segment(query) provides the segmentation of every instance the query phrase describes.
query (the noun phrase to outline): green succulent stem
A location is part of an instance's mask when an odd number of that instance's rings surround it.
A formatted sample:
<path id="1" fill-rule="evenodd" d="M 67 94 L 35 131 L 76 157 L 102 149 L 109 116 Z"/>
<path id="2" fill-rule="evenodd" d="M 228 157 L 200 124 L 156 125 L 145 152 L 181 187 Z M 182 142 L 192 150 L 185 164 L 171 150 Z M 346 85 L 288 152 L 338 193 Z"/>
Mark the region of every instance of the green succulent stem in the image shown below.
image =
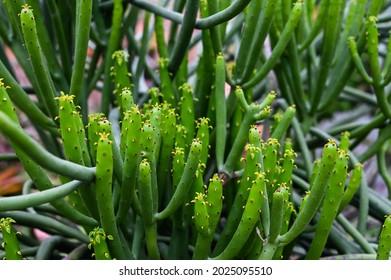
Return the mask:
<path id="1" fill-rule="evenodd" d="M 66 197 L 69 194 L 76 190 L 83 185 L 83 182 L 77 181 L 72 181 L 63 185 L 49 189 L 44 191 L 20 196 L 4 197 L 0 197 L 0 211 L 4 211 L 21 210 L 29 207 L 33 207 L 42 204 L 54 201 L 58 199 Z"/>
<path id="2" fill-rule="evenodd" d="M 2 233 L 3 240 L 4 240 L 2 244 L 0 245 L 4 248 L 6 255 L 6 259 L 9 260 L 22 260 L 23 258 L 17 238 L 17 233 L 12 225 L 16 221 L 11 218 L 1 218 L 0 221 L 0 229 Z"/>
<path id="3" fill-rule="evenodd" d="M 255 75 L 250 79 L 241 85 L 243 89 L 248 89 L 253 87 L 263 79 L 269 72 L 274 66 L 277 62 L 279 57 L 281 56 L 285 49 L 291 37 L 295 33 L 293 32 L 297 25 L 301 17 L 303 6 L 303 2 L 296 2 L 291 12 L 288 20 L 281 34 L 277 43 L 274 47 L 272 52 L 270 56 L 260 69 L 256 71 Z"/>
<path id="4" fill-rule="evenodd" d="M 90 168 L 58 158 L 50 153 L 40 145 L 22 130 L 18 129 L 16 124 L 6 115 L 2 112 L 0 112 L 0 131 L 8 137 L 12 138 L 17 146 L 27 152 L 25 153 L 38 164 L 43 167 L 56 173 L 73 179 L 85 182 L 92 182 L 95 176 L 95 168 Z"/>
<path id="5" fill-rule="evenodd" d="M 233 18 L 243 11 L 246 7 L 252 0 L 240 0 L 234 2 L 229 6 L 225 9 L 207 17 L 208 18 L 197 19 L 195 23 L 195 28 L 200 29 L 208 29 L 212 27 L 216 26 L 229 20 Z M 179 13 L 143 0 L 130 0 L 130 3 L 134 5 L 147 10 L 150 12 L 172 21 L 173 22 L 180 24 L 184 21 L 184 15 Z"/>
<path id="6" fill-rule="evenodd" d="M 112 142 L 109 138 L 109 134 L 101 134 L 98 144 L 97 151 L 97 156 L 96 175 L 95 184 L 97 203 L 99 211 L 100 222 L 105 232 L 114 238 L 108 244 L 110 249 L 110 253 L 117 259 L 125 259 L 125 257 L 121 243 L 114 212 L 112 194 L 113 161 Z"/>
<path id="7" fill-rule="evenodd" d="M 174 76 L 175 76 L 187 51 L 191 38 L 192 31 L 193 31 L 195 26 L 197 14 L 198 13 L 199 5 L 200 0 L 186 0 L 186 6 L 183 19 L 182 26 L 170 57 L 168 68 L 169 72 Z"/>
<path id="8" fill-rule="evenodd" d="M 87 54 L 90 31 L 91 26 L 92 10 L 92 0 L 83 1 L 79 0 L 76 4 L 76 31 L 75 48 L 74 61 L 70 86 L 70 93 L 75 95 L 75 103 L 78 104 L 79 97 L 82 90 L 82 86 L 83 82 L 85 65 Z"/>
<path id="9" fill-rule="evenodd" d="M 261 104 L 253 104 L 248 105 L 244 98 L 244 94 L 241 88 L 239 86 L 235 91 L 238 98 L 238 102 L 245 111 L 241 126 L 239 130 L 229 153 L 224 163 L 219 172 L 224 176 L 223 180 L 227 183 L 233 172 L 236 164 L 240 158 L 244 147 L 248 139 L 248 133 L 250 128 L 257 120 L 261 120 L 265 118 L 269 115 L 270 111 L 270 107 L 269 106 L 273 101 L 276 95 L 275 92 L 270 92 Z"/>
<path id="10" fill-rule="evenodd" d="M 222 168 L 224 162 L 225 150 L 226 146 L 227 128 L 227 110 L 225 90 L 225 60 L 223 55 L 219 54 L 216 58 L 215 71 L 215 80 L 214 87 L 215 95 L 216 117 L 216 134 L 219 136 L 216 140 L 216 158 L 218 170 Z"/>
<path id="11" fill-rule="evenodd" d="M 337 151 L 337 147 L 335 141 L 331 140 L 325 145 L 319 169 L 313 184 L 310 189 L 310 193 L 307 202 L 303 208 L 299 211 L 294 223 L 287 233 L 284 234 L 278 238 L 278 242 L 282 244 L 286 244 L 290 243 L 294 239 L 304 230 L 306 225 L 310 222 L 319 207 L 322 200 L 326 191 L 328 181 L 334 164 Z"/>
<path id="12" fill-rule="evenodd" d="M 191 146 L 189 154 L 184 171 L 179 182 L 177 187 L 171 199 L 166 207 L 160 212 L 155 215 L 156 220 L 161 220 L 167 218 L 181 206 L 185 198 L 188 194 L 191 186 L 194 179 L 198 164 L 201 156 L 202 146 L 201 142 L 197 139 L 194 139 Z"/>
<path id="13" fill-rule="evenodd" d="M 111 92 L 110 73 L 112 63 L 110 58 L 111 58 L 113 54 L 118 48 L 120 44 L 121 36 L 121 26 L 123 14 L 123 6 L 121 0 L 114 0 L 114 7 L 112 13 L 112 25 L 108 44 L 106 54 L 106 62 L 104 66 L 104 84 L 102 98 L 102 102 L 101 111 L 106 115 L 108 115 L 110 107 Z"/>
<path id="14" fill-rule="evenodd" d="M 18 222 L 18 224 L 32 227 L 40 229 L 44 231 L 55 232 L 64 236 L 74 238 L 84 243 L 88 243 L 89 241 L 88 236 L 83 232 L 59 221 L 54 218 L 43 215 L 36 213 L 30 213 L 23 211 L 16 210 L 12 211 L 0 212 L 0 217 L 8 217 L 13 219 Z"/>
<path id="15" fill-rule="evenodd" d="M 40 77 L 37 81 L 38 88 L 36 93 L 39 94 L 40 98 L 45 105 L 45 107 L 52 119 L 56 119 L 58 112 L 58 107 L 54 99 L 57 94 L 53 82 L 52 78 L 50 76 L 47 64 L 44 60 L 44 55 L 41 48 L 36 26 L 34 15 L 31 7 L 26 4 L 22 8 L 20 15 L 20 19 L 25 43 L 28 53 L 32 67 L 36 77 Z"/>
<path id="16" fill-rule="evenodd" d="M 391 237 L 391 217 L 389 214 L 385 219 L 383 224 L 382 227 L 380 235 L 379 240 L 378 250 L 376 259 L 379 260 L 388 260 L 390 256 L 391 246 L 391 241 L 390 243 Z"/>

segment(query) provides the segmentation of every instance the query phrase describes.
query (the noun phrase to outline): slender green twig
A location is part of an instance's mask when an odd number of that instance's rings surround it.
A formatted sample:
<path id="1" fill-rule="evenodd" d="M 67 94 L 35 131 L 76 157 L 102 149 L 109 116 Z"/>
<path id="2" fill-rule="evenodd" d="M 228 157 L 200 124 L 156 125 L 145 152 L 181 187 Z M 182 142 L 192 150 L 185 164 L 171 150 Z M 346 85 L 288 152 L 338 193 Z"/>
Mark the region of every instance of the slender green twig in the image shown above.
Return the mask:
<path id="1" fill-rule="evenodd" d="M 91 22 L 92 14 L 92 2 L 94 1 L 88 0 L 82 1 L 77 1 L 77 5 L 76 14 L 77 19 L 75 39 L 75 47 L 74 62 L 71 80 L 70 90 L 70 94 L 75 95 L 75 103 L 77 104 L 82 89 L 82 85 L 84 78 L 85 61 L 86 61 L 88 46 Z"/>
<path id="2" fill-rule="evenodd" d="M 365 151 L 365 152 L 358 156 L 358 161 L 360 162 L 364 162 L 366 161 L 381 150 L 383 145 L 387 142 L 387 140 L 391 138 L 391 126 L 389 125 L 384 128 L 380 130 L 379 134 L 375 142 L 370 145 Z"/>
<path id="3" fill-rule="evenodd" d="M 194 27 L 198 29 L 209 29 L 220 24 L 225 22 L 233 18 L 243 11 L 247 5 L 252 1 L 250 0 L 237 0 L 232 3 L 229 7 L 217 13 L 206 18 L 197 19 Z M 170 20 L 175 23 L 182 24 L 186 17 L 180 13 L 170 10 L 161 6 L 158 6 L 150 2 L 141 0 L 129 0 L 130 3 L 162 17 Z"/>
<path id="4" fill-rule="evenodd" d="M 72 178 L 86 182 L 91 182 L 94 178 L 95 175 L 94 168 L 88 168 L 59 158 L 54 156 L 42 147 L 22 130 L 18 129 L 17 125 L 6 115 L 2 112 L 0 112 L 0 131 L 14 140 L 15 144 L 19 146 L 22 150 L 26 151 L 26 154 L 36 161 L 39 165 L 57 173 Z"/>
<path id="5" fill-rule="evenodd" d="M 76 246 L 76 243 L 74 243 L 67 239 L 61 236 L 52 236 L 43 240 L 41 244 L 40 245 L 35 257 L 36 260 L 46 260 L 53 259 L 53 255 L 56 254 L 56 247 L 71 247 L 71 248 Z"/>
<path id="6" fill-rule="evenodd" d="M 247 89 L 254 86 L 262 80 L 270 71 L 277 62 L 279 58 L 285 49 L 291 37 L 294 33 L 294 30 L 301 17 L 302 9 L 304 4 L 300 2 L 296 2 L 294 5 L 287 23 L 284 28 L 276 45 L 275 45 L 271 55 L 267 60 L 251 79 L 247 81 L 242 85 L 243 89 Z"/>
<path id="7" fill-rule="evenodd" d="M 175 43 L 174 48 L 171 54 L 169 61 L 168 69 L 171 75 L 174 77 L 179 68 L 182 61 L 186 53 L 192 36 L 192 32 L 194 29 L 195 24 L 199 6 L 199 0 L 188 0 L 186 4 L 186 10 L 185 8 L 183 23 Z"/>
<path id="8" fill-rule="evenodd" d="M 368 254 L 363 253 L 363 254 L 358 253 L 356 254 L 351 254 L 337 255 L 320 258 L 320 260 L 375 260 L 376 258 L 376 254 L 372 253 L 373 254 L 366 253 Z"/>
<path id="9" fill-rule="evenodd" d="M 111 56 L 117 49 L 120 45 L 121 33 L 121 26 L 123 14 L 123 8 L 121 0 L 114 0 L 114 6 L 112 14 L 112 25 L 111 25 L 109 41 L 105 56 L 106 57 L 104 69 L 104 80 L 102 96 L 102 102 L 101 111 L 106 115 L 108 115 L 110 107 L 111 99 L 111 90 L 112 88 L 110 72 L 111 71 L 112 61 Z"/>
<path id="10" fill-rule="evenodd" d="M 387 151 L 389 147 L 389 140 L 381 145 L 380 149 L 377 154 L 377 160 L 378 168 L 379 172 L 388 188 L 388 197 L 390 200 L 391 196 L 391 177 L 387 167 L 386 161 Z"/>
<path id="11" fill-rule="evenodd" d="M 12 218 L 17 221 L 19 224 L 33 227 L 41 229 L 45 231 L 45 230 L 49 229 L 57 232 L 63 235 L 68 237 L 72 237 L 83 242 L 88 243 L 89 239 L 87 235 L 79 230 L 75 228 L 69 226 L 53 218 L 38 214 L 32 214 L 27 212 L 21 211 L 8 211 L 4 212 L 0 212 L 0 217 L 8 217 Z"/>
<path id="12" fill-rule="evenodd" d="M 376 252 L 373 247 L 372 247 L 361 233 L 343 216 L 339 214 L 336 219 L 344 228 L 356 241 L 362 248 L 365 252 L 366 253 L 372 254 L 376 253 Z"/>
<path id="13" fill-rule="evenodd" d="M 83 183 L 79 181 L 72 181 L 61 186 L 40 192 L 32 193 L 24 195 L 19 196 L 3 197 L 0 198 L 0 211 L 22 210 L 28 207 L 32 207 L 49 202 L 53 201 L 66 196 L 72 192 L 78 189 Z"/>

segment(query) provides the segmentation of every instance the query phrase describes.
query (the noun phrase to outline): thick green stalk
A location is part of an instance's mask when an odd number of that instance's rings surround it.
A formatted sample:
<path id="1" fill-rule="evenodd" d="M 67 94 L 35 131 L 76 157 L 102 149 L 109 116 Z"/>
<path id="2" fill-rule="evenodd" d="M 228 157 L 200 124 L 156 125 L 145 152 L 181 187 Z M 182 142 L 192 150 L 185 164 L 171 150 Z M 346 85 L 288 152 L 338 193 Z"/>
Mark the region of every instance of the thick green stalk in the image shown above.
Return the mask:
<path id="1" fill-rule="evenodd" d="M 285 187 L 280 187 L 273 193 L 272 198 L 272 202 L 270 222 L 270 231 L 269 235 L 268 240 L 267 242 L 274 243 L 280 234 L 283 225 L 285 210 L 285 204 L 287 203 L 288 191 Z"/>
<path id="2" fill-rule="evenodd" d="M 249 193 L 248 191 L 251 187 L 253 182 L 256 178 L 256 173 L 259 171 L 261 158 L 261 149 L 257 146 L 248 144 L 245 148 L 246 156 L 242 162 L 244 162 L 244 171 L 238 188 L 232 206 L 229 211 L 226 225 L 223 230 L 217 243 L 214 250 L 214 255 L 220 254 L 227 245 L 232 238 L 236 230 L 242 216 L 243 210 L 246 204 Z"/>
<path id="3" fill-rule="evenodd" d="M 157 111 L 159 115 L 158 120 L 154 120 L 153 113 L 149 119 L 145 121 L 141 131 L 141 141 L 140 145 L 141 149 L 141 156 L 149 161 L 149 163 L 151 166 L 151 171 L 152 197 L 154 213 L 157 213 L 158 209 L 158 198 L 157 165 L 157 158 L 161 139 L 160 134 L 160 124 L 157 124 L 156 121 L 160 122 L 160 107 L 156 107 Z"/>
<path id="4" fill-rule="evenodd" d="M 128 60 L 127 55 L 123 50 L 119 50 L 114 52 L 111 58 L 113 61 L 113 66 L 111 70 L 111 76 L 113 77 L 114 87 L 114 92 L 116 99 L 117 105 L 120 109 L 120 119 L 124 118 L 122 114 L 128 110 L 124 107 L 134 106 L 133 97 L 131 94 L 132 99 L 127 102 L 128 103 L 123 104 L 122 99 L 122 94 L 125 90 L 130 91 L 132 85 L 130 79 L 130 74 L 127 67 Z M 128 96 L 130 95 L 124 94 Z"/>
<path id="5" fill-rule="evenodd" d="M 225 179 L 229 179 L 232 175 L 236 164 L 240 159 L 244 148 L 248 139 L 248 134 L 249 130 L 255 121 L 265 119 L 270 113 L 270 104 L 275 100 L 276 94 L 274 91 L 270 92 L 264 100 L 259 104 L 251 103 L 253 104 L 248 105 L 245 99 L 243 91 L 239 86 L 235 91 L 238 101 L 240 105 L 245 111 L 242 123 L 237 135 L 225 162 L 222 168 L 221 167 L 220 173 L 224 174 Z M 228 181 L 224 182 L 227 183 Z"/>
<path id="6" fill-rule="evenodd" d="M 344 187 L 347 175 L 348 163 L 348 154 L 342 150 L 339 149 L 334 168 L 330 177 L 330 181 L 328 189 L 325 196 L 323 205 L 320 213 L 320 217 L 317 223 L 315 234 L 310 247 L 306 255 L 305 259 L 319 259 L 321 256 L 324 248 L 326 244 L 331 227 L 338 213 L 339 206 L 343 196 Z"/>
<path id="7" fill-rule="evenodd" d="M 187 246 L 188 242 L 189 223 L 185 218 L 185 208 L 191 213 L 192 206 L 190 203 L 191 197 L 195 197 L 195 193 L 194 189 L 198 187 L 193 187 L 189 192 L 189 196 L 185 197 L 183 203 L 172 215 L 170 219 L 172 223 L 171 240 L 168 253 L 169 259 L 177 259 L 182 258 L 188 256 L 188 252 L 183 250 L 184 246 Z M 177 189 L 184 171 L 185 165 L 185 156 L 184 147 L 175 147 L 175 148 L 172 154 L 173 161 L 172 162 L 172 169 L 171 173 L 172 183 L 171 185 L 165 188 L 165 200 L 168 201 L 172 197 L 172 193 Z M 201 170 L 197 167 L 196 175 L 197 179 L 195 179 L 194 186 L 199 182 L 199 174 L 202 174 Z M 201 189 L 203 192 L 203 181 L 202 183 Z M 196 234 L 194 230 L 193 233 Z"/>
<path id="8" fill-rule="evenodd" d="M 205 118 L 200 118 L 197 123 L 197 133 L 196 138 L 200 139 L 202 143 L 202 154 L 200 159 L 200 163 L 206 166 L 208 158 L 209 158 L 209 152 L 210 142 L 209 144 L 210 134 L 209 129 L 211 128 L 209 125 L 209 119 L 204 117 Z"/>
<path id="9" fill-rule="evenodd" d="M 189 145 L 195 136 L 195 115 L 194 108 L 193 91 L 191 87 L 191 85 L 186 83 L 179 87 L 180 92 L 181 94 L 180 113 L 180 117 L 181 123 L 185 128 L 187 132 L 186 139 L 187 144 Z"/>
<path id="10" fill-rule="evenodd" d="M 346 152 L 350 151 L 349 150 L 350 142 L 350 133 L 347 131 L 341 133 L 340 144 L 340 149 L 345 151 Z"/>
<path id="11" fill-rule="evenodd" d="M 195 224 L 198 234 L 204 237 L 208 237 L 209 225 L 209 217 L 207 208 L 207 204 L 204 193 L 197 193 L 195 198 L 191 201 L 194 203 L 194 220 Z"/>
<path id="12" fill-rule="evenodd" d="M 218 174 L 214 174 L 209 183 L 206 196 L 202 193 L 198 193 L 194 201 L 199 208 L 195 207 L 194 212 L 196 225 L 198 232 L 193 259 L 208 259 L 211 249 L 211 244 L 213 240 L 218 222 L 219 222 L 223 204 L 223 193 L 222 180 L 220 180 Z M 209 226 L 207 230 L 205 230 L 205 226 Z"/>
<path id="13" fill-rule="evenodd" d="M 120 97 L 122 106 L 120 109 L 122 112 L 121 120 L 123 118 L 123 114 L 128 111 L 132 110 L 136 105 L 134 99 L 132 91 L 131 92 L 130 88 L 124 87 L 126 88 L 123 88 L 120 94 Z"/>
<path id="14" fill-rule="evenodd" d="M 94 251 L 93 256 L 94 256 L 96 260 L 110 260 L 112 259 L 107 243 L 106 239 L 111 240 L 112 240 L 112 236 L 106 234 L 102 228 L 97 227 L 89 233 L 90 242 L 88 246 L 90 250 L 92 245 Z"/>
<path id="15" fill-rule="evenodd" d="M 331 173 L 334 166 L 335 159 L 337 152 L 337 147 L 335 141 L 331 140 L 325 145 L 323 152 L 319 169 L 315 179 L 311 186 L 311 190 L 306 204 L 299 212 L 294 223 L 287 233 L 284 234 L 277 239 L 277 241 L 283 244 L 287 244 L 294 240 L 305 228 L 311 220 L 319 207 L 322 200 L 326 191 L 328 181 Z"/>
<path id="16" fill-rule="evenodd" d="M 9 20 L 9 27 L 5 24 L 1 24 L 4 26 L 2 30 L 4 43 L 8 45 L 14 54 L 19 64 L 24 71 L 28 79 L 31 83 L 33 88 L 38 88 L 37 80 L 34 76 L 34 73 L 25 48 L 23 44 L 23 38 L 21 25 L 20 20 L 20 13 L 22 5 L 25 4 L 25 0 L 14 0 L 12 1 L 4 1 L 8 14 L 4 14 Z M 8 31 L 6 28 L 6 25 L 8 27 Z M 12 70 L 12 67 L 8 68 Z"/>
<path id="17" fill-rule="evenodd" d="M 55 98 L 59 100 L 59 109 L 60 129 L 62 137 L 66 159 L 71 162 L 86 166 L 91 166 L 91 160 L 88 152 L 85 132 L 83 123 L 74 103 L 73 104 L 74 97 L 62 93 L 60 97 Z M 78 192 L 84 205 L 92 217 L 98 218 L 98 211 L 93 190 L 90 185 L 86 185 L 79 188 Z"/>
<path id="18" fill-rule="evenodd" d="M 277 188 L 277 184 L 276 175 L 278 174 L 277 165 L 278 167 L 277 161 L 279 156 L 280 144 L 277 140 L 273 138 L 269 138 L 266 143 L 264 143 L 262 151 L 263 155 L 263 167 L 264 169 L 267 188 L 267 193 L 269 201 L 272 201 L 272 196 L 274 192 Z"/>
<path id="19" fill-rule="evenodd" d="M 259 221 L 259 212 L 261 211 L 262 201 L 264 196 L 263 189 L 265 182 L 265 173 L 257 173 L 256 178 L 251 187 L 247 201 L 243 211 L 242 217 L 235 232 L 227 246 L 219 255 L 213 258 L 217 260 L 233 259 L 237 255 L 244 245 L 248 239 L 254 228 Z"/>
<path id="20" fill-rule="evenodd" d="M 60 120 L 60 129 L 64 146 L 64 150 L 65 154 L 67 160 L 83 165 L 87 166 L 91 166 L 91 161 L 88 152 L 84 127 L 81 117 L 74 103 L 75 96 L 71 95 L 66 95 L 61 92 L 61 96 L 56 98 L 59 102 L 59 113 L 58 117 Z"/>
<path id="21" fill-rule="evenodd" d="M 155 211 L 153 205 L 154 205 L 154 201 L 152 186 L 151 173 L 151 166 L 147 159 L 141 161 L 139 168 L 139 195 L 144 225 L 146 237 L 146 244 L 148 253 L 150 259 L 160 259 L 160 254 L 158 249 L 157 240 L 157 225 L 154 216 Z"/>
<path id="22" fill-rule="evenodd" d="M 185 168 L 177 187 L 170 201 L 166 207 L 160 212 L 155 215 L 155 219 L 161 220 L 169 217 L 174 212 L 184 203 L 185 199 L 189 192 L 191 186 L 194 179 L 197 168 L 201 155 L 202 147 L 202 143 L 198 139 L 194 139 L 190 149 L 189 155 L 186 164 Z"/>
<path id="23" fill-rule="evenodd" d="M 136 197 L 135 188 L 137 180 L 137 169 L 140 159 L 140 148 L 141 140 L 139 136 L 141 128 L 141 115 L 137 106 L 134 106 L 131 111 L 125 112 L 122 123 L 122 129 L 123 141 L 120 142 L 123 147 L 124 161 L 124 169 L 122 181 L 120 202 L 119 203 L 119 208 L 117 212 L 117 222 L 121 223 L 128 211 L 133 201 Z"/>
<path id="24" fill-rule="evenodd" d="M 283 136 L 286 135 L 288 127 L 289 127 L 296 112 L 296 107 L 297 106 L 293 105 L 289 107 L 288 108 L 284 113 L 279 123 L 274 130 L 270 137 L 273 138 L 274 138 L 279 142 L 281 142 Z"/>
<path id="25" fill-rule="evenodd" d="M 161 58 L 165 57 L 169 57 L 167 46 L 165 40 L 164 25 L 164 21 L 162 17 L 155 14 L 155 29 L 157 44 L 157 48 L 160 59 Z"/>
<path id="26" fill-rule="evenodd" d="M 169 176 L 172 162 L 172 153 L 174 148 L 176 131 L 176 122 L 177 122 L 175 110 L 166 104 L 163 104 L 162 112 L 162 116 L 161 139 L 162 139 L 160 153 L 157 166 L 158 181 L 159 195 L 159 201 L 162 201 L 163 196 L 165 196 L 167 190 L 169 185 L 171 184 Z"/>
<path id="27" fill-rule="evenodd" d="M 210 179 L 207 191 L 207 207 L 209 223 L 208 234 L 209 236 L 213 237 L 219 221 L 223 205 L 223 181 L 219 179 L 218 174 L 214 174 L 214 176 Z"/>
<path id="28" fill-rule="evenodd" d="M 361 180 L 362 179 L 363 165 L 359 163 L 358 163 L 353 170 L 350 179 L 349 183 L 346 188 L 343 195 L 339 208 L 338 213 L 342 212 L 345 207 L 350 203 L 354 195 L 357 191 L 360 186 Z"/>
<path id="29" fill-rule="evenodd" d="M 282 158 L 283 162 L 281 165 L 282 169 L 277 179 L 277 184 L 280 185 L 285 185 L 285 186 L 289 191 L 289 192 L 291 196 L 293 191 L 292 186 L 292 178 L 293 170 L 295 167 L 294 159 L 297 155 L 291 147 L 287 147 L 285 144 L 284 149 L 284 153 Z"/>
<path id="30" fill-rule="evenodd" d="M 52 119 L 56 118 L 58 114 L 58 108 L 54 98 L 57 94 L 46 63 L 44 60 L 44 56 L 40 44 L 33 12 L 31 8 L 27 4 L 22 7 L 20 15 L 21 24 L 24 38 L 25 44 L 35 76 L 37 80 L 38 87 L 37 92 L 40 96 L 43 103 L 44 103 L 45 107 Z"/>
<path id="31" fill-rule="evenodd" d="M 389 216 L 386 216 L 385 220 L 382 226 L 382 229 L 380 234 L 378 248 L 376 260 L 388 260 L 390 256 L 391 246 L 391 215 L 387 215 Z"/>
<path id="32" fill-rule="evenodd" d="M 124 254 L 121 243 L 114 212 L 112 196 L 113 159 L 112 144 L 108 134 L 101 134 L 100 138 L 97 145 L 96 175 L 95 185 L 97 202 L 99 211 L 100 220 L 102 227 L 107 234 L 112 236 L 114 238 L 108 243 L 112 256 L 118 259 L 124 259 Z"/>
<path id="33" fill-rule="evenodd" d="M 215 95 L 216 117 L 216 146 L 216 158 L 217 168 L 220 169 L 222 168 L 224 161 L 227 133 L 227 109 L 225 93 L 225 60 L 223 55 L 219 54 L 216 58 L 215 71 L 215 80 L 214 85 Z"/>
<path id="34" fill-rule="evenodd" d="M 13 229 L 12 223 L 16 223 L 15 222 L 12 218 L 1 218 L 0 221 L 0 228 L 4 242 L 0 245 L 4 248 L 6 255 L 6 259 L 9 260 L 21 260 L 23 259 L 22 252 L 21 254 L 19 243 L 16 236 L 18 233 L 21 234 L 20 232 L 15 232 L 14 227 Z"/>

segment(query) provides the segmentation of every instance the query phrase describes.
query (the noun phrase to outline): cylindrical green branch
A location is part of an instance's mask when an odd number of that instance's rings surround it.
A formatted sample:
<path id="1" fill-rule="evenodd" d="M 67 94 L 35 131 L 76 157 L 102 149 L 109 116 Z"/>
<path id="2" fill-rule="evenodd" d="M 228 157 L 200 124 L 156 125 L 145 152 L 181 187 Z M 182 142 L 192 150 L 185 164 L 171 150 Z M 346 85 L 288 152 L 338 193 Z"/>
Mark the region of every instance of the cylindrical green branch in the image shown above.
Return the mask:
<path id="1" fill-rule="evenodd" d="M 75 102 L 77 105 L 82 88 L 86 58 L 87 56 L 88 45 L 89 39 L 92 14 L 92 0 L 78 0 L 76 4 L 76 16 L 77 18 L 76 22 L 75 47 L 74 62 L 71 80 L 70 93 L 75 96 Z"/>
<path id="2" fill-rule="evenodd" d="M 41 49 L 37 31 L 36 26 L 34 15 L 32 10 L 30 6 L 27 4 L 22 7 L 20 15 L 21 25 L 25 43 L 32 67 L 36 77 L 37 81 L 38 88 L 37 94 L 39 94 L 41 100 L 45 106 L 48 112 L 52 119 L 56 119 L 58 112 L 58 108 L 54 98 L 57 94 L 52 80 L 49 73 L 48 67 L 44 59 L 44 55 Z"/>
<path id="3" fill-rule="evenodd" d="M 324 148 L 318 172 L 311 187 L 307 201 L 303 207 L 299 212 L 294 223 L 288 232 L 277 238 L 277 242 L 279 242 L 282 244 L 287 244 L 294 240 L 299 234 L 303 232 L 305 228 L 312 219 L 320 205 L 326 191 L 328 182 L 333 168 L 335 163 L 335 158 L 337 155 L 337 147 L 335 141 L 331 140 L 324 146 Z"/>
<path id="4" fill-rule="evenodd" d="M 57 199 L 62 198 L 66 196 L 79 188 L 84 183 L 79 181 L 72 181 L 63 185 L 40 192 L 37 192 L 25 195 L 5 197 L 0 197 L 0 211 L 21 210 L 30 207 L 32 207 L 46 203 L 51 202 Z"/>
<path id="5" fill-rule="evenodd" d="M 40 145 L 22 130 L 18 129 L 16 124 L 6 115 L 2 112 L 0 112 L 0 131 L 13 140 L 15 144 L 25 151 L 27 155 L 31 157 L 36 163 L 49 170 L 61 175 L 74 179 L 86 182 L 92 182 L 95 176 L 95 169 L 87 167 L 61 159 L 53 155 Z"/>
<path id="6" fill-rule="evenodd" d="M 21 260 L 23 259 L 18 240 L 17 239 L 17 234 L 21 234 L 20 232 L 16 232 L 11 223 L 15 223 L 15 221 L 11 218 L 1 218 L 0 221 L 0 229 L 2 233 L 3 240 L 4 240 L 0 246 L 4 248 L 6 255 L 6 259 L 9 260 Z"/>

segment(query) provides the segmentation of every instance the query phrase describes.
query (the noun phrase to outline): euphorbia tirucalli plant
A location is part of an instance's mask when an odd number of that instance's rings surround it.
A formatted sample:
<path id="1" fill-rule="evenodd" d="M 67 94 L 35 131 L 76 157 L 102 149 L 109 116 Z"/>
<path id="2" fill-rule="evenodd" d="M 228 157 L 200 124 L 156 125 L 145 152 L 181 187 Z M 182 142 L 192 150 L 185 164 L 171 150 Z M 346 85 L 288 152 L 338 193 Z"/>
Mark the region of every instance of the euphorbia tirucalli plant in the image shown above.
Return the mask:
<path id="1" fill-rule="evenodd" d="M 0 29 L 0 131 L 10 144 L 28 176 L 21 195 L 0 197 L 2 257 L 8 259 L 224 259 L 279 259 L 302 258 L 388 259 L 390 250 L 390 202 L 370 189 L 363 166 L 375 154 L 379 165 L 379 175 L 390 188 L 390 181 L 385 160 L 390 139 L 387 88 L 389 81 L 389 51 L 384 57 L 380 50 L 390 42 L 380 31 L 388 19 L 384 13 L 387 1 L 326 1 L 286 2 L 279 0 L 196 1 L 176 1 L 170 6 L 140 0 L 122 1 L 5 1 L 1 4 L 2 22 Z M 363 153 L 355 149 L 371 131 L 379 130 L 379 139 Z M 22 87 L 8 53 L 12 52 L 31 83 Z M 364 99 L 367 103 L 357 110 L 370 119 L 356 125 L 354 110 Z M 38 134 L 33 138 L 19 121 L 24 114 Z M 370 217 L 378 221 L 376 236 L 369 236 L 366 223 Z M 93 91 L 99 91 L 100 108 L 92 112 L 90 105 L 97 95 Z M 356 206 L 357 226 L 345 213 Z M 368 73 L 360 56 L 366 52 L 370 63 Z M 36 237 L 38 229 L 50 234 L 44 241 Z M 334 122 L 333 117 L 344 111 L 349 115 Z M 361 90 L 368 83 L 373 98 Z M 317 10 L 319 15 L 314 22 L 311 17 Z M 157 44 L 156 49 L 151 48 L 152 37 Z M 351 76 L 356 67 L 360 76 Z"/>

